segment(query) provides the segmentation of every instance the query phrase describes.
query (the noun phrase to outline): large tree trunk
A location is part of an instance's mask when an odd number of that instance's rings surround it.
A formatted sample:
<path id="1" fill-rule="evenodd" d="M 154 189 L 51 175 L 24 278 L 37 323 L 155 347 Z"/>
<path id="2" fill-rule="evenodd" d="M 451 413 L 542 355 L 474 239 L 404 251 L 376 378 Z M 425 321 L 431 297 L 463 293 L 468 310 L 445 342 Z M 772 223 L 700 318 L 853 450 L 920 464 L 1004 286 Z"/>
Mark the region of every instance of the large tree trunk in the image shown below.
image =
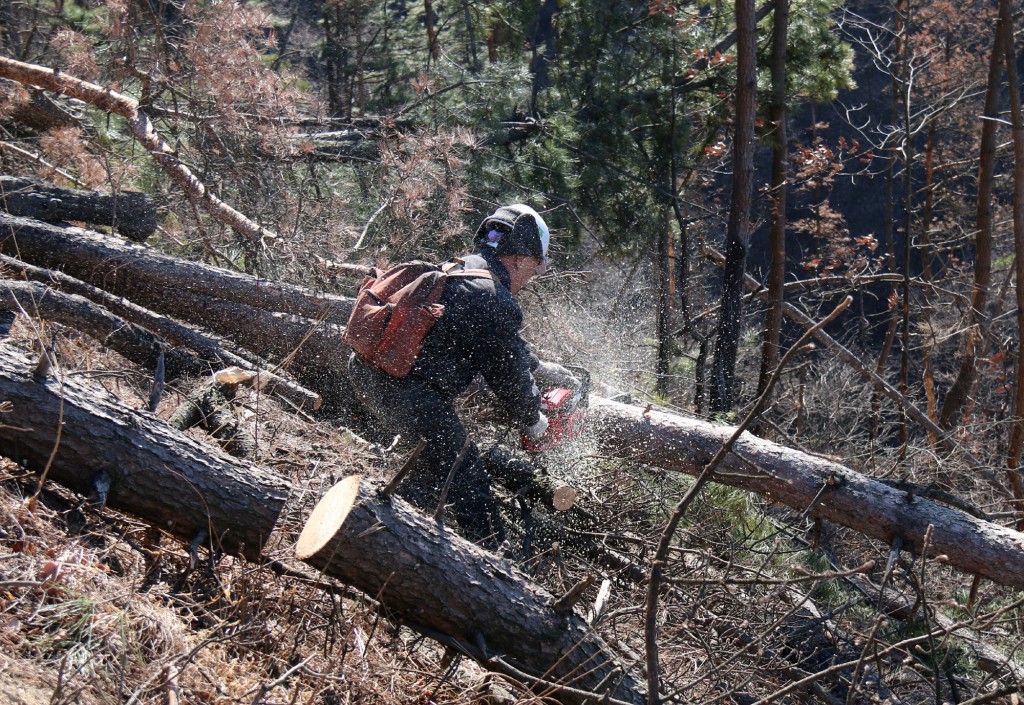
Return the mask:
<path id="1" fill-rule="evenodd" d="M 773 19 L 772 50 L 770 62 L 772 88 L 770 110 L 770 117 L 772 125 L 771 210 L 771 223 L 769 239 L 770 263 L 768 278 L 768 300 L 765 318 L 761 365 L 757 391 L 758 398 L 765 391 L 769 379 L 779 362 L 781 356 L 780 347 L 786 264 L 786 252 L 785 243 L 787 223 L 786 213 L 788 144 L 786 120 L 786 59 L 790 0 L 776 0 Z"/>
<path id="2" fill-rule="evenodd" d="M 715 412 L 729 411 L 734 403 L 735 370 L 742 327 L 742 297 L 747 254 L 751 233 L 751 215 L 754 170 L 753 161 L 757 82 L 756 53 L 756 15 L 753 0 L 736 0 L 737 50 L 736 122 L 733 143 L 733 174 L 732 197 L 727 226 L 725 247 L 726 263 L 723 274 L 722 299 L 717 328 L 710 391 L 710 411 Z"/>
<path id="3" fill-rule="evenodd" d="M 460 649 L 499 670 L 517 669 L 529 673 L 544 673 L 546 681 L 631 702 L 643 702 L 640 686 L 609 657 L 609 650 L 584 620 L 570 612 L 562 613 L 553 608 L 554 597 L 541 588 L 523 589 L 530 582 L 505 560 L 481 550 L 458 537 L 400 499 L 381 497 L 377 489 L 358 476 L 351 476 L 331 489 L 317 505 L 296 546 L 296 555 L 332 576 L 377 597 L 407 623 L 426 625 L 458 640 Z M 579 701 L 582 697 L 555 692 L 561 701 Z"/>
<path id="4" fill-rule="evenodd" d="M 63 189 L 33 178 L 24 178 L 0 175 L 0 208 L 13 215 L 22 216 L 53 223 L 69 221 L 81 221 L 95 225 L 111 226 L 124 236 L 140 243 L 157 230 L 156 208 L 151 197 L 141 192 L 127 191 L 112 195 L 101 194 L 94 191 Z"/>
<path id="5" fill-rule="evenodd" d="M 88 323 L 79 319 L 66 307 L 58 306 L 53 318 L 37 308 L 40 315 L 89 333 L 102 344 L 115 349 L 126 357 L 151 370 L 155 363 L 155 359 L 134 357 L 115 345 L 123 337 L 122 331 L 137 331 L 136 342 L 130 344 L 130 349 L 143 350 L 146 344 L 143 339 L 154 334 L 173 346 L 194 351 L 205 364 L 194 368 L 181 365 L 180 373 L 204 373 L 231 366 L 254 371 L 258 376 L 255 385 L 258 389 L 283 397 L 297 407 L 309 410 L 318 410 L 323 402 L 319 395 L 270 370 L 263 360 L 246 358 L 226 348 L 226 342 L 204 334 L 191 327 L 137 305 L 125 298 L 117 296 L 58 271 L 34 266 L 0 253 L 0 265 L 8 268 L 7 274 L 13 278 L 21 277 L 46 286 L 61 293 L 84 298 L 97 305 L 100 324 L 93 333 L 87 329 Z M 173 363 L 165 359 L 168 377 L 173 376 Z M 21 307 L 31 312 L 36 303 L 32 301 Z M 166 355 L 171 346 L 164 346 Z"/>
<path id="6" fill-rule="evenodd" d="M 888 543 L 900 536 L 904 549 L 920 552 L 927 527 L 935 527 L 927 549 L 932 556 L 944 555 L 947 563 L 1002 584 L 1024 586 L 1024 533 L 980 519 L 950 507 L 909 494 L 840 465 L 745 434 L 716 472 L 714 481 L 757 493 L 814 517 L 829 520 Z M 698 474 L 730 436 L 734 429 L 667 413 L 645 410 L 599 398 L 592 399 L 590 416 L 604 453 L 693 475 Z"/>
<path id="7" fill-rule="evenodd" d="M 351 309 L 351 299 L 277 282 L 161 254 L 155 250 L 79 228 L 49 225 L 30 219 L 0 213 L 0 251 L 32 264 L 61 271 L 143 305 L 148 299 L 173 299 L 164 305 L 173 306 L 177 292 L 186 292 L 244 304 L 273 312 L 291 314 L 315 320 L 344 324 Z"/>
<path id="8" fill-rule="evenodd" d="M 999 25 L 1004 35 L 1006 68 L 1008 82 L 1014 153 L 1013 184 L 1013 233 L 1015 260 L 1017 319 L 1018 341 L 1024 333 L 1024 110 L 1022 106 L 1017 70 L 1017 53 L 1014 41 L 1012 14 L 1009 0 L 999 0 Z M 1014 417 L 1011 430 L 1007 461 L 1007 479 L 1013 494 L 1018 529 L 1024 530 L 1024 480 L 1020 469 L 1022 452 L 1024 448 L 1024 345 L 1018 344 L 1015 372 Z"/>
<path id="9" fill-rule="evenodd" d="M 331 548 L 307 557 L 316 566 L 377 598 L 395 620 L 452 644 L 491 667 L 514 675 L 520 669 L 580 691 L 606 691 L 620 702 L 641 703 L 644 695 L 601 640 L 578 615 L 555 609 L 553 597 L 505 561 L 476 547 L 396 498 L 383 498 L 364 484 L 356 507 L 336 518 L 343 531 L 325 536 Z M 87 496 L 106 484 L 106 504 L 139 517 L 188 542 L 204 531 L 212 545 L 256 559 L 284 509 L 290 488 L 286 481 L 266 470 L 191 439 L 149 414 L 131 411 L 98 388 L 72 379 L 35 379 L 33 361 L 7 346 L 0 345 L 0 398 L 13 404 L 13 411 L 0 426 L 0 453 L 16 460 L 56 482 Z M 558 690 L 555 695 L 564 702 L 578 702 L 586 696 Z"/>
<path id="10" fill-rule="evenodd" d="M 0 399 L 14 406 L 0 425 L 0 453 L 85 496 L 105 494 L 100 488 L 109 484 L 104 497 L 108 506 L 139 516 L 173 535 L 190 542 L 203 531 L 211 545 L 256 559 L 283 508 L 290 487 L 284 480 L 252 464 L 232 458 L 210 446 L 191 439 L 150 414 L 131 411 L 101 389 L 62 375 L 35 378 L 35 363 L 8 346 L 0 344 Z"/>
<path id="11" fill-rule="evenodd" d="M 57 270 L 163 314 L 201 325 L 278 364 L 294 363 L 295 377 L 322 394 L 328 410 L 347 403 L 351 395 L 344 372 L 349 350 L 341 343 L 340 332 L 351 308 L 351 299 L 267 280 L 161 254 L 157 251 L 78 228 L 50 225 L 0 212 L 0 251 L 32 264 Z"/>

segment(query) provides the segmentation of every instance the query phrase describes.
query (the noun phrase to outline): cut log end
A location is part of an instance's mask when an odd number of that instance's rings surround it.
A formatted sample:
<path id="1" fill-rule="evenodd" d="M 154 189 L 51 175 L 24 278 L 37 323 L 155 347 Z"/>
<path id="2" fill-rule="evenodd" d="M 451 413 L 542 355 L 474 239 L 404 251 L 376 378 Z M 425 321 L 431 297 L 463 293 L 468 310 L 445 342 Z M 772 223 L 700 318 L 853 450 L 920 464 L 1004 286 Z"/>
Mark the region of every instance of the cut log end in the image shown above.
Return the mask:
<path id="1" fill-rule="evenodd" d="M 359 492 L 362 477 L 357 474 L 346 478 L 331 488 L 315 506 L 299 537 L 295 547 L 296 559 L 307 560 L 323 549 L 339 531 L 351 511 Z"/>
<path id="2" fill-rule="evenodd" d="M 560 512 L 568 510 L 574 505 L 577 496 L 577 492 L 572 486 L 564 485 L 555 490 L 553 496 L 553 505 L 556 510 Z"/>
<path id="3" fill-rule="evenodd" d="M 234 366 L 219 370 L 213 375 L 215 380 L 221 384 L 248 384 L 258 377 L 255 372 L 248 371 Z"/>

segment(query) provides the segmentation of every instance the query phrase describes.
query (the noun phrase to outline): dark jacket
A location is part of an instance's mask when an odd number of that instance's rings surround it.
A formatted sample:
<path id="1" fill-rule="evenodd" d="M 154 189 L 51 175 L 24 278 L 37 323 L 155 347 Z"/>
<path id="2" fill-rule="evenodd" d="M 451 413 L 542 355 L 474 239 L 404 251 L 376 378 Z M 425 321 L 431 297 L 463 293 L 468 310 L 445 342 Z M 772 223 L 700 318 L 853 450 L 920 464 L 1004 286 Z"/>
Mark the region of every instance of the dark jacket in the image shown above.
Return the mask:
<path id="1" fill-rule="evenodd" d="M 410 375 L 425 381 L 443 395 L 453 399 L 465 390 L 480 373 L 500 401 L 507 423 L 524 428 L 538 422 L 540 396 L 531 371 L 538 363 L 519 333 L 523 317 L 521 309 L 511 294 L 509 273 L 494 253 L 485 248 L 480 253 L 463 258 L 467 269 L 487 269 L 495 278 L 451 278 L 447 284 L 441 300 L 445 311 L 426 338 Z"/>

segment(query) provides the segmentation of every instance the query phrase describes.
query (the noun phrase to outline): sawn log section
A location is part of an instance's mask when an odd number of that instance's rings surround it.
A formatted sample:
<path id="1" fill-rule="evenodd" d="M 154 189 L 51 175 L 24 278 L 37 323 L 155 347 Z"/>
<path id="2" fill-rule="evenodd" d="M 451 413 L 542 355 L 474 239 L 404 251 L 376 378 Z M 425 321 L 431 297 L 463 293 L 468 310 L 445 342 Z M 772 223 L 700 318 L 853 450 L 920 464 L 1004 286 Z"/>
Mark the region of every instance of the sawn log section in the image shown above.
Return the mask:
<path id="1" fill-rule="evenodd" d="M 507 672 L 506 665 L 580 691 L 593 691 L 627 702 L 643 702 L 642 687 L 610 657 L 611 651 L 583 619 L 573 613 L 563 614 L 553 608 L 554 596 L 538 586 L 507 561 L 474 546 L 396 497 L 382 498 L 374 486 L 353 475 L 332 488 L 315 509 L 295 548 L 297 557 L 374 596 L 409 624 L 428 626 L 460 641 L 465 649 L 496 670 Z M 563 691 L 553 693 L 560 701 L 575 702 L 582 698 Z"/>
<path id="2" fill-rule="evenodd" d="M 927 552 L 932 556 L 944 555 L 947 562 L 968 573 L 974 573 L 1005 585 L 1024 586 L 1024 533 L 968 515 L 961 511 L 893 488 L 839 464 L 752 436 L 745 433 L 715 474 L 716 482 L 751 491 L 817 518 L 829 520 L 890 544 L 899 535 L 904 549 L 920 553 L 927 527 L 934 526 Z M 590 418 L 605 453 L 693 475 L 701 471 L 731 434 L 734 429 L 655 410 L 647 410 L 598 398 L 592 399 Z"/>

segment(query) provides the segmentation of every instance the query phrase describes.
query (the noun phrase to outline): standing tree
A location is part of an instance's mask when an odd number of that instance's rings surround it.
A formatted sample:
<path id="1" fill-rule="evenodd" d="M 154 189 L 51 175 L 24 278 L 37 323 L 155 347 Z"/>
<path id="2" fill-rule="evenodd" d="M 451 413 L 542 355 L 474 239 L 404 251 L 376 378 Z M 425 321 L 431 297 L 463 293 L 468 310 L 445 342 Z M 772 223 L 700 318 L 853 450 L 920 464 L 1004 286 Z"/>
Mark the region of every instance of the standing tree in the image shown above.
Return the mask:
<path id="1" fill-rule="evenodd" d="M 993 185 L 995 173 L 1002 68 L 1006 51 L 1005 43 L 1004 18 L 1001 13 L 995 28 L 989 64 L 979 148 L 975 232 L 974 276 L 961 364 L 954 382 L 944 398 L 939 417 L 940 425 L 951 429 L 957 422 L 977 375 L 977 360 L 980 341 L 984 338 L 983 331 L 991 274 L 993 223 Z"/>
<path id="2" fill-rule="evenodd" d="M 731 205 L 727 224 L 725 249 L 726 261 L 723 276 L 721 308 L 718 321 L 710 393 L 710 411 L 722 413 L 731 409 L 734 402 L 735 370 L 742 324 L 741 318 L 742 310 L 741 297 L 746 266 L 746 259 L 751 231 L 751 214 L 753 190 L 753 173 L 754 131 L 757 85 L 756 54 L 756 20 L 753 0 L 736 0 L 737 52 L 737 74 L 735 96 L 735 128 L 733 142 L 733 176 Z"/>
<path id="3" fill-rule="evenodd" d="M 1004 38 L 1006 71 L 1008 80 L 1014 156 L 1013 177 L 1013 238 L 1015 255 L 1016 293 L 1016 320 L 1018 341 L 1024 339 L 1024 248 L 1024 110 L 1022 106 L 1017 70 L 1017 53 L 1015 48 L 1010 0 L 999 0 L 999 23 Z M 1024 480 L 1019 469 L 1024 439 L 1024 346 L 1018 342 L 1017 351 L 1013 420 L 1007 462 L 1008 479 L 1014 498 L 1017 528 L 1024 531 Z"/>
<path id="4" fill-rule="evenodd" d="M 787 221 L 786 214 L 787 141 L 786 118 L 786 56 L 789 19 L 789 0 L 776 0 L 773 19 L 772 45 L 770 62 L 771 82 L 771 95 L 769 116 L 772 130 L 772 168 L 770 185 L 772 197 L 770 244 L 770 266 L 768 280 L 769 303 L 765 321 L 761 368 L 758 383 L 758 397 L 766 391 L 768 379 L 778 364 L 780 357 L 779 349 L 783 314 L 782 309 L 786 263 L 786 252 L 785 241 Z"/>

